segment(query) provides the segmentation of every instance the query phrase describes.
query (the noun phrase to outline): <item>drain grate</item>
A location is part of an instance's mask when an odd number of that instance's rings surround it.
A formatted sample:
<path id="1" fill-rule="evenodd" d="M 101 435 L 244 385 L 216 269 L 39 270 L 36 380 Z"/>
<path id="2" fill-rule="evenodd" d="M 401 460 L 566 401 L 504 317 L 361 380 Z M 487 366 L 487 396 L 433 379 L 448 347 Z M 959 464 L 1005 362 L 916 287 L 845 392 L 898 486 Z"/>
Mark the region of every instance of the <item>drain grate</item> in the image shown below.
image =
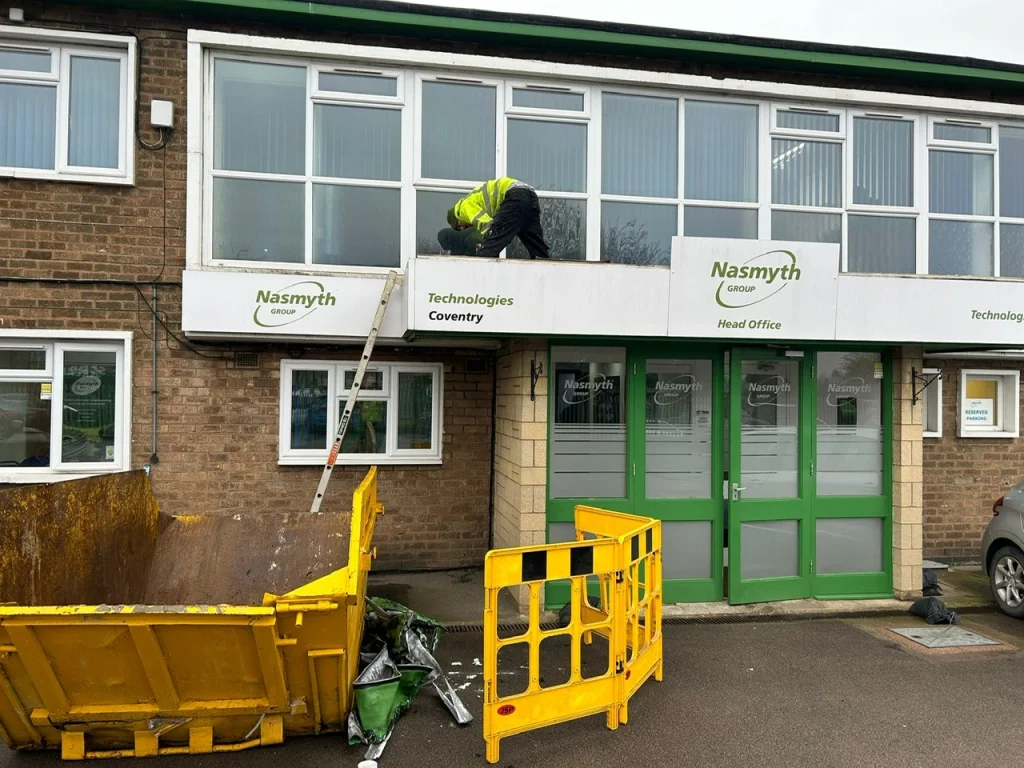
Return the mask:
<path id="1" fill-rule="evenodd" d="M 930 649 L 989 646 L 1000 645 L 1000 643 L 958 626 L 949 626 L 947 627 L 938 627 L 890 628 L 890 631 Z"/>

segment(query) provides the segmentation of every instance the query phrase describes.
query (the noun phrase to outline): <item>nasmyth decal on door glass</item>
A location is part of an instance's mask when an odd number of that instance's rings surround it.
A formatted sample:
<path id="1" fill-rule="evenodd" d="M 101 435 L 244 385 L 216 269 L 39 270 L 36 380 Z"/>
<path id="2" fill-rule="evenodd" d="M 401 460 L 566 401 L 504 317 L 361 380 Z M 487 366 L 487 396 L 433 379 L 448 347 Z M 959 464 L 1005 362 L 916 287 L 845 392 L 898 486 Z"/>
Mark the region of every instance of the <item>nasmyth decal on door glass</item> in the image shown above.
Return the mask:
<path id="1" fill-rule="evenodd" d="M 716 337 L 762 339 L 834 339 L 840 246 L 832 244 L 674 237 L 671 267 L 671 297 L 668 327 L 669 335 L 683 337 Z"/>
<path id="2" fill-rule="evenodd" d="M 257 289 L 255 299 L 256 305 L 253 315 L 253 321 L 260 327 L 268 328 L 284 326 L 305 318 L 322 306 L 332 306 L 337 304 L 336 297 L 324 288 L 322 283 L 310 280 L 298 282 L 276 290 L 266 289 Z"/>

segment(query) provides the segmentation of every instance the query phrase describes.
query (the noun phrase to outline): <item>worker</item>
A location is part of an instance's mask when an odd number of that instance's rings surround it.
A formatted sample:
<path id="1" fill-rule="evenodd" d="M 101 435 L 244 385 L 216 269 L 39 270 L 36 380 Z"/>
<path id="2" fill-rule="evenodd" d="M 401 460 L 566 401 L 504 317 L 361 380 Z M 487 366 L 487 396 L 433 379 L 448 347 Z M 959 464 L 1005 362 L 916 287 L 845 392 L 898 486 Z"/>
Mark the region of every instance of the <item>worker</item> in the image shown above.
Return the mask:
<path id="1" fill-rule="evenodd" d="M 447 254 L 459 256 L 475 256 L 477 247 L 483 242 L 483 236 L 476 228 L 469 228 L 461 230 L 446 226 L 438 232 L 437 238 L 443 254 Z"/>
<path id="2" fill-rule="evenodd" d="M 478 256 L 496 257 L 517 236 L 526 249 L 531 259 L 549 259 L 549 249 L 544 239 L 540 216 L 540 207 L 538 197 L 534 189 L 524 182 L 508 177 L 485 181 L 460 200 L 448 211 L 447 218 L 450 228 L 460 231 L 473 227 L 484 237 L 475 249 Z"/>

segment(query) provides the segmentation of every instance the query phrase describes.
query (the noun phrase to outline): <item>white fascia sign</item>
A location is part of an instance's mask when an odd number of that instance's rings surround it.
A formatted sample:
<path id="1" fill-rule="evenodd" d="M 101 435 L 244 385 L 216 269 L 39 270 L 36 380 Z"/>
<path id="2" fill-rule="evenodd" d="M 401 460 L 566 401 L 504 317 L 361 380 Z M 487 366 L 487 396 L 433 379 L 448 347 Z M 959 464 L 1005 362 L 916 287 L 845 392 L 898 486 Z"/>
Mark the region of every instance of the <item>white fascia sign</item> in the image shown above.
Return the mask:
<path id="1" fill-rule="evenodd" d="M 208 336 L 353 339 L 367 336 L 379 303 L 386 276 L 322 276 L 259 272 L 234 272 L 207 270 L 186 270 L 183 274 L 182 330 L 190 336 Z M 401 287 L 397 287 L 390 302 L 380 334 L 381 338 L 402 339 L 407 329 L 404 298 Z"/>
<path id="2" fill-rule="evenodd" d="M 816 340 L 834 338 L 840 256 L 840 246 L 831 244 L 674 237 L 671 267 L 671 298 L 668 321 L 668 336 L 720 338 Z"/>

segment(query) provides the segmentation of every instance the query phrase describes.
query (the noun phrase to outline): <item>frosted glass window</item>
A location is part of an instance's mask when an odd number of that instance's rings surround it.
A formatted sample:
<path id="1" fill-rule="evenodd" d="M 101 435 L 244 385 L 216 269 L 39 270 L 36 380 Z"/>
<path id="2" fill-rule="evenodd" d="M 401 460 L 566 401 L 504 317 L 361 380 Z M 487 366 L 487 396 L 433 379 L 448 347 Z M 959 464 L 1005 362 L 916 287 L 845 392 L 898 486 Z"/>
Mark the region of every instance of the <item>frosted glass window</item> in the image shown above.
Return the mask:
<path id="1" fill-rule="evenodd" d="M 213 259 L 249 261 L 303 263 L 305 251 L 304 216 L 304 184 L 297 183 L 228 178 L 214 178 L 212 252 Z"/>
<path id="2" fill-rule="evenodd" d="M 799 523 L 795 520 L 752 522 L 741 523 L 740 571 L 742 580 L 768 578 L 793 577 L 799 575 Z"/>
<path id="3" fill-rule="evenodd" d="M 960 275 L 989 276 L 993 275 L 993 224 L 988 222 L 955 221 L 945 220 L 930 220 L 929 225 L 929 275 Z"/>
<path id="4" fill-rule="evenodd" d="M 677 196 L 678 178 L 677 170 L 678 148 L 678 100 L 670 99 L 605 93 L 602 97 L 602 192 L 606 194 L 673 198 Z"/>
<path id="5" fill-rule="evenodd" d="M 793 211 L 776 211 L 771 213 L 772 239 L 781 241 L 841 243 L 842 229 L 842 219 L 840 214 L 812 213 Z"/>
<path id="6" fill-rule="evenodd" d="M 318 103 L 314 108 L 314 175 L 324 177 L 396 181 L 401 180 L 401 114 L 400 110 L 365 107 L 324 105 Z"/>
<path id="7" fill-rule="evenodd" d="M 849 352 L 820 352 L 817 356 L 817 452 L 815 479 L 818 496 L 877 496 L 883 493 L 882 378 L 876 378 L 875 372 L 881 373 L 881 357 L 878 353 Z"/>
<path id="8" fill-rule="evenodd" d="M 708 521 L 686 521 L 676 522 L 664 521 L 662 525 L 662 555 L 664 579 L 706 579 L 712 577 L 712 523 Z"/>
<path id="9" fill-rule="evenodd" d="M 1024 225 L 1013 225 L 1005 223 L 1000 223 L 1000 275 L 1006 277 L 1024 277 Z"/>
<path id="10" fill-rule="evenodd" d="M 443 230 L 450 230 L 446 217 L 448 210 L 466 193 L 460 192 L 416 191 L 416 253 L 424 255 L 439 254 L 443 251 L 437 235 Z M 477 240 L 470 240 L 464 236 L 466 252 L 457 255 L 472 255 Z"/>
<path id="11" fill-rule="evenodd" d="M 720 208 L 686 205 L 684 211 L 684 235 L 691 237 L 708 237 L 756 239 L 758 227 L 758 210 L 731 208 Z"/>
<path id="12" fill-rule="evenodd" d="M 121 61 L 117 59 L 71 56 L 70 61 L 70 84 L 68 126 L 68 165 L 98 168 L 118 168 L 119 162 L 121 74 Z"/>
<path id="13" fill-rule="evenodd" d="M 496 88 L 489 86 L 435 82 L 424 82 L 422 88 L 421 174 L 425 178 L 462 180 L 480 182 L 494 177 L 496 168 Z"/>
<path id="14" fill-rule="evenodd" d="M 711 431 L 712 405 L 712 363 L 708 360 L 664 360 L 648 359 L 646 363 L 645 406 L 646 497 L 650 499 L 683 498 L 711 498 L 712 435 Z"/>
<path id="15" fill-rule="evenodd" d="M 624 498 L 626 494 L 627 456 L 626 423 L 626 352 L 623 348 L 573 347 L 555 347 L 552 351 L 552 369 L 549 379 L 549 394 L 552 409 L 551 440 L 551 458 L 549 491 L 552 498 Z"/>
<path id="16" fill-rule="evenodd" d="M 685 195 L 687 199 L 751 202 L 757 202 L 758 149 L 757 140 L 758 107 L 754 105 L 687 100 L 685 104 Z"/>
<path id="17" fill-rule="evenodd" d="M 563 198 L 541 198 L 539 202 L 541 210 L 541 223 L 544 234 L 545 241 L 549 247 L 549 254 L 552 259 L 581 261 L 586 259 L 586 200 Z M 509 246 L 507 252 L 508 258 L 529 259 L 528 252 L 517 237 Z"/>
<path id="18" fill-rule="evenodd" d="M 602 202 L 601 260 L 615 263 L 647 265 L 669 265 L 671 251 L 671 238 L 677 233 L 677 206 L 671 205 L 613 202 Z"/>
<path id="19" fill-rule="evenodd" d="M 778 362 L 744 361 L 742 365 L 741 400 L 740 454 L 742 499 L 793 498 L 798 495 L 799 417 L 799 364 L 795 361 Z"/>
<path id="20" fill-rule="evenodd" d="M 400 263 L 400 228 L 392 226 L 382 226 L 381 222 L 393 222 L 400 219 L 401 189 L 315 184 L 313 188 L 313 263 L 318 264 L 398 267 Z"/>
<path id="21" fill-rule="evenodd" d="M 914 274 L 916 270 L 916 219 L 879 216 L 851 215 L 848 220 L 848 233 L 849 243 L 848 272 L 903 274 Z"/>
<path id="22" fill-rule="evenodd" d="M 816 546 L 815 571 L 819 574 L 857 573 L 875 573 L 883 571 L 883 543 L 884 521 L 878 518 L 820 519 L 816 521 Z"/>
<path id="23" fill-rule="evenodd" d="M 587 125 L 523 119 L 508 119 L 508 176 L 525 180 L 538 191 L 586 192 L 587 172 Z"/>

